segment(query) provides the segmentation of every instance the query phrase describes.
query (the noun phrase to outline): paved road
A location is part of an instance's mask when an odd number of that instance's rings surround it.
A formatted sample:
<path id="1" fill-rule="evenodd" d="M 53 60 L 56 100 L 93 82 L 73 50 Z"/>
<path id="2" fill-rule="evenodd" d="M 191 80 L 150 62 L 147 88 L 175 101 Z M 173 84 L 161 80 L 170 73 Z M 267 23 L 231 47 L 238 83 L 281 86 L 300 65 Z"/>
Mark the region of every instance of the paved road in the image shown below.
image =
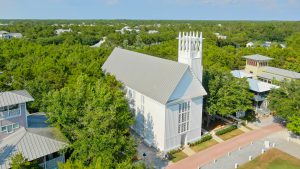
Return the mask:
<path id="1" fill-rule="evenodd" d="M 169 169 L 198 169 L 199 167 L 204 165 L 212 161 L 225 155 L 229 152 L 231 152 L 237 149 L 250 143 L 265 137 L 276 132 L 284 130 L 285 129 L 278 124 L 273 123 L 267 126 L 261 128 L 238 136 L 224 142 L 218 144 L 205 150 L 195 154 L 180 161 L 176 163 L 171 164 L 166 167 Z"/>

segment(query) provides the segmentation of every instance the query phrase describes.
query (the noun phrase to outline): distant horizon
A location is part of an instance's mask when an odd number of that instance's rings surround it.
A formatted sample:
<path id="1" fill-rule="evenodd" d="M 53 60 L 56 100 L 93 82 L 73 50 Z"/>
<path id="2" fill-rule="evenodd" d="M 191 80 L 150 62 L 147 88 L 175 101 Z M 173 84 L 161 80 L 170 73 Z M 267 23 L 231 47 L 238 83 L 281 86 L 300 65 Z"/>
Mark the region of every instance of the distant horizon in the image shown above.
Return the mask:
<path id="1" fill-rule="evenodd" d="M 59 20 L 96 20 L 100 19 L 105 20 L 122 20 L 123 17 L 126 20 L 213 20 L 226 21 L 230 20 L 245 21 L 300 21 L 300 0 L 84 0 L 25 0 L 0 0 L 1 6 L 0 15 L 0 19 L 16 19 Z"/>
<path id="2" fill-rule="evenodd" d="M 94 19 L 88 18 L 46 18 L 15 18 L 5 19 L 0 18 L 0 21 L 19 20 L 37 20 L 41 21 L 50 20 L 64 20 L 77 21 L 84 20 L 91 21 L 96 20 L 100 21 L 101 20 L 105 21 L 107 20 L 120 21 L 124 20 L 133 21 L 170 21 L 222 21 L 220 22 L 227 21 L 239 21 L 262 22 L 266 21 L 266 22 L 270 21 L 287 22 L 300 22 L 300 18 L 299 20 L 275 20 L 277 19 L 271 20 L 252 20 L 248 19 L 234 20 L 230 20 L 212 19 L 119 19 L 111 18 L 113 19 L 105 18 Z"/>

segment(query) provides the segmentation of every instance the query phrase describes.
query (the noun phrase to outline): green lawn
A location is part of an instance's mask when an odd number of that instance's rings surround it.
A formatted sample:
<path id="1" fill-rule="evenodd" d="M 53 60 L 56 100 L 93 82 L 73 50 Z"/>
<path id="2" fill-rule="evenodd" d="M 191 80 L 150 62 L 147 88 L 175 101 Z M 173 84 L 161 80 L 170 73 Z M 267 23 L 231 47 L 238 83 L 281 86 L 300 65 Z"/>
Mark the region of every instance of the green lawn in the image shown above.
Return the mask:
<path id="1" fill-rule="evenodd" d="M 218 143 L 218 142 L 213 139 L 209 140 L 194 146 L 189 147 L 196 152 L 202 151 L 203 150 L 214 145 Z"/>
<path id="2" fill-rule="evenodd" d="M 239 167 L 239 169 L 299 169 L 300 167 L 300 160 L 281 151 L 277 149 L 272 149 L 261 155 L 250 162 L 246 163 L 246 164 Z"/>
<path id="3" fill-rule="evenodd" d="M 224 141 L 239 135 L 245 132 L 243 132 L 243 131 L 239 129 L 235 129 L 235 130 L 229 132 L 222 135 L 217 136 L 219 137 L 224 140 Z"/>
<path id="4" fill-rule="evenodd" d="M 176 162 L 181 160 L 189 156 L 185 154 L 185 153 L 181 151 L 173 154 L 172 155 L 173 158 L 170 160 L 175 163 Z"/>

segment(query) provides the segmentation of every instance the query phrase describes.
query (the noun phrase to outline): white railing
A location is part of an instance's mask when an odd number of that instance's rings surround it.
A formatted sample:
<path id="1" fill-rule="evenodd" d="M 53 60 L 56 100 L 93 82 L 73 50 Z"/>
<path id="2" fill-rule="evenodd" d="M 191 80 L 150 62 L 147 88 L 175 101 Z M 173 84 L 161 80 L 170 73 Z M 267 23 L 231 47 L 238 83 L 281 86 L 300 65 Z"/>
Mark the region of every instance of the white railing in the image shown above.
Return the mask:
<path id="1" fill-rule="evenodd" d="M 18 109 L 14 109 L 0 112 L 0 119 L 4 119 L 11 118 L 15 117 L 20 116 L 21 113 L 20 108 L 16 108 Z"/>

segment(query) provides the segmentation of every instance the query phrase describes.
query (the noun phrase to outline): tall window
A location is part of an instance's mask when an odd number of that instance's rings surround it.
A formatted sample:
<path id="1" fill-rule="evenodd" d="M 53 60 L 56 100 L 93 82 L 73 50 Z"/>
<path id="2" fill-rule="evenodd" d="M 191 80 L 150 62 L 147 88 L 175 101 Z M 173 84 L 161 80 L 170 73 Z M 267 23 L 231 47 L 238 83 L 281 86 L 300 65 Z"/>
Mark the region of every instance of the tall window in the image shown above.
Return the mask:
<path id="1" fill-rule="evenodd" d="M 183 133 L 189 130 L 189 123 L 190 109 L 191 105 L 190 107 L 190 101 L 182 103 L 179 104 L 178 123 L 178 133 Z"/>

